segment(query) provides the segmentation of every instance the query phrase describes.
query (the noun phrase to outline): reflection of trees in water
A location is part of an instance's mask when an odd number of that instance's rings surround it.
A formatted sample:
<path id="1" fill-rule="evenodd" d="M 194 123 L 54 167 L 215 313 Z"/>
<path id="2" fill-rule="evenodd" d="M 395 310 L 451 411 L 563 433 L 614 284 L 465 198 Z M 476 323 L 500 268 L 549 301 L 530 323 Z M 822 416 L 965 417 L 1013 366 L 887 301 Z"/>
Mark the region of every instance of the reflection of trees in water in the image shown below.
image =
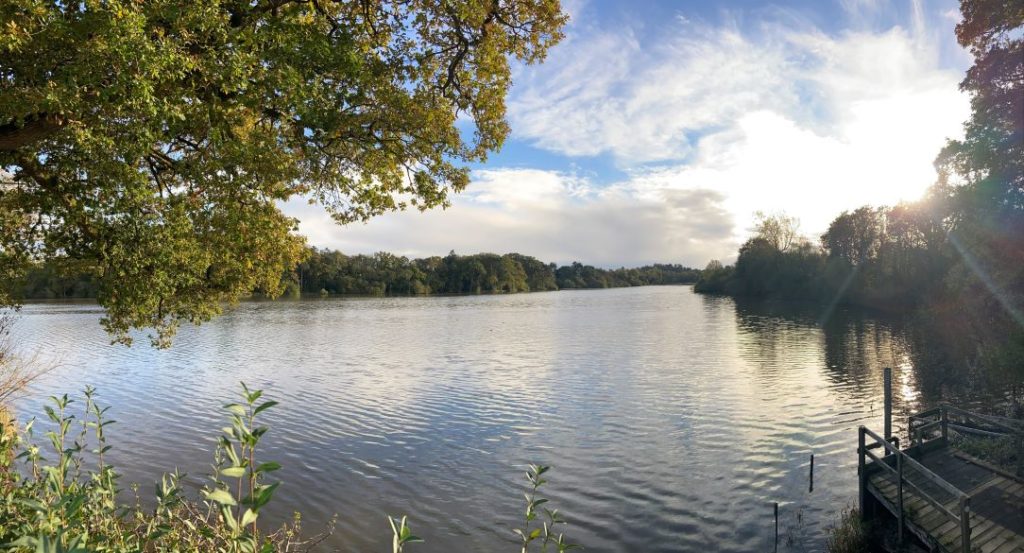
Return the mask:
<path id="1" fill-rule="evenodd" d="M 799 355 L 805 363 L 814 348 L 807 348 L 808 340 L 821 343 L 816 362 L 823 364 L 823 373 L 832 385 L 869 397 L 882 397 L 882 367 L 892 367 L 894 372 L 894 389 L 898 403 L 905 403 L 907 408 L 915 408 L 947 400 L 962 403 L 972 403 L 993 397 L 998 388 L 987 372 L 968 359 L 969 345 L 937 339 L 928 329 L 924 321 L 883 315 L 858 308 L 840 307 L 826 316 L 827 306 L 811 303 L 734 298 L 738 330 L 746 335 L 739 353 L 756 366 L 785 367 L 793 362 L 790 356 Z"/>

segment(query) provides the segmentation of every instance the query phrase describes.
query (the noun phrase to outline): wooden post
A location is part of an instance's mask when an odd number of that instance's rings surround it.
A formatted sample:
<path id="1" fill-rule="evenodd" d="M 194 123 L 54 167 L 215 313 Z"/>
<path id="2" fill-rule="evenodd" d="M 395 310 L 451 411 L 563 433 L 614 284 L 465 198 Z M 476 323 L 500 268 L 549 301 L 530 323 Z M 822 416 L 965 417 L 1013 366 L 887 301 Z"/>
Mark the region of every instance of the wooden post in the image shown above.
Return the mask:
<path id="1" fill-rule="evenodd" d="M 941 422 L 940 426 L 942 439 L 944 444 L 948 444 L 948 413 L 945 406 L 940 406 L 940 418 Z"/>
<path id="2" fill-rule="evenodd" d="M 971 553 L 971 538 L 969 497 L 965 495 L 960 498 L 960 507 L 962 550 L 963 553 Z"/>
<path id="3" fill-rule="evenodd" d="M 883 369 L 884 387 L 884 432 L 883 437 L 887 442 L 891 438 L 892 432 L 892 369 L 888 367 Z"/>
<path id="4" fill-rule="evenodd" d="M 778 551 L 778 518 L 779 506 L 778 502 L 774 502 L 774 549 L 775 553 L 779 552 Z"/>
<path id="5" fill-rule="evenodd" d="M 812 493 L 814 488 L 814 454 L 811 454 L 810 457 L 809 480 L 809 493 Z"/>
<path id="6" fill-rule="evenodd" d="M 858 429 L 858 469 L 859 491 L 859 507 L 862 520 L 866 520 L 867 516 L 867 483 L 865 445 L 865 427 L 861 425 Z"/>
<path id="7" fill-rule="evenodd" d="M 902 453 L 897 451 L 896 456 L 898 481 L 897 485 L 898 491 L 897 503 L 898 511 L 898 544 L 903 545 L 904 541 L 905 516 L 903 486 L 904 479 Z"/>

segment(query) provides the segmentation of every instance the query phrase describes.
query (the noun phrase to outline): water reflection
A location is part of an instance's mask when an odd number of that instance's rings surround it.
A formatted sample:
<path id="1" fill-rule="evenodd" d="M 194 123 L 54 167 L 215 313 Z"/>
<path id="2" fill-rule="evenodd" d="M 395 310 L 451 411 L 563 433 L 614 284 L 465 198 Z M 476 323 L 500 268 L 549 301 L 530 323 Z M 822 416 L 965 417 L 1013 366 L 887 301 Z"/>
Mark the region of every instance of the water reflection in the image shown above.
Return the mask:
<path id="1" fill-rule="evenodd" d="M 285 466 L 273 516 L 286 517 L 298 509 L 313 532 L 337 512 L 340 521 L 330 545 L 345 551 L 385 551 L 389 542 L 385 513 L 407 513 L 426 542 L 418 552 L 515 550 L 510 529 L 519 524 L 523 466 L 530 461 L 555 465 L 549 495 L 572 522 L 567 533 L 592 551 L 633 552 L 769 550 L 772 529 L 771 503 L 782 503 L 784 531 L 803 510 L 802 541 L 809 551 L 820 547 L 821 526 L 855 495 L 855 430 L 858 424 L 881 425 L 881 370 L 890 365 L 896 377 L 898 429 L 909 412 L 932 400 L 902 323 L 842 310 L 821 325 L 818 308 L 697 296 L 687 286 L 633 289 L 471 297 L 354 299 L 248 303 L 204 327 L 183 329 L 171 351 L 111 346 L 99 327 L 96 308 L 52 304 L 28 306 L 17 331 L 23 345 L 62 361 L 62 368 L 36 386 L 45 394 L 95 385 L 123 423 L 112 427 L 113 457 L 130 481 L 149 483 L 176 466 L 191 474 L 191 486 L 200 486 L 220 420 L 219 407 L 242 379 L 280 401 L 267 436 L 268 455 Z M 816 490 L 806 493 L 809 454 L 816 455 Z M 20 414 L 41 412 L 38 395 L 19 404 Z"/>

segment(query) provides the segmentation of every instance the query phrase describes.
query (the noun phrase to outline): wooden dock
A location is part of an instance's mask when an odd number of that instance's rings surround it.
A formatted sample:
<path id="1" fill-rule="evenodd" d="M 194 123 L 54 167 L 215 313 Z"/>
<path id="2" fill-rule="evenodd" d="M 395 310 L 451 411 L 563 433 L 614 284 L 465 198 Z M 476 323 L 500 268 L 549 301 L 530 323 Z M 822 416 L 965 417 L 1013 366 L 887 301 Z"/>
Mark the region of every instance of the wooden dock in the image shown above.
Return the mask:
<path id="1" fill-rule="evenodd" d="M 974 553 L 1024 553 L 1024 481 L 1010 472 L 970 456 L 950 445 L 950 432 L 979 435 L 991 438 L 1007 436 L 1018 440 L 1024 438 L 1024 426 L 1018 421 L 980 415 L 944 405 L 911 417 L 909 427 L 911 446 L 900 450 L 898 439 L 881 436 L 862 426 L 859 430 L 859 448 L 860 504 L 862 516 L 869 519 L 890 516 L 896 520 L 900 542 L 909 536 L 931 551 Z"/>

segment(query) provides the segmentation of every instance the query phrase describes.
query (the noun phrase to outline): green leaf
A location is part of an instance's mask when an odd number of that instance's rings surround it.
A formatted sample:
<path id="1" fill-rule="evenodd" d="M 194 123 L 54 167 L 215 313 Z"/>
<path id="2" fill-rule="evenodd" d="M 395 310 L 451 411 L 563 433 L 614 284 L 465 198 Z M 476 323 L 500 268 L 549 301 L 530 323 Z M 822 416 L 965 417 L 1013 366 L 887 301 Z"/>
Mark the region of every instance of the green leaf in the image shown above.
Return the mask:
<path id="1" fill-rule="evenodd" d="M 275 490 L 279 486 L 280 482 L 276 482 L 268 486 L 265 486 L 257 490 L 255 505 L 257 509 L 261 508 L 268 503 L 271 499 Z"/>
<path id="2" fill-rule="evenodd" d="M 224 405 L 224 408 L 236 416 L 243 417 L 247 416 L 247 411 L 244 406 L 236 403 Z"/>
<path id="3" fill-rule="evenodd" d="M 254 415 L 257 415 L 262 412 L 275 406 L 278 405 L 278 402 L 272 400 L 265 402 L 257 407 L 254 411 Z"/>
<path id="4" fill-rule="evenodd" d="M 242 517 L 241 526 L 244 527 L 256 521 L 259 514 L 251 509 L 246 509 Z"/>
<path id="5" fill-rule="evenodd" d="M 225 506 L 233 506 L 238 504 L 235 499 L 228 491 L 221 489 L 217 489 L 212 491 L 203 493 L 208 500 L 213 501 Z"/>
<path id="6" fill-rule="evenodd" d="M 240 478 L 244 476 L 246 471 L 246 468 L 242 466 L 233 466 L 225 468 L 220 471 L 222 475 L 232 478 Z"/>
<path id="7" fill-rule="evenodd" d="M 276 462 L 270 461 L 261 464 L 257 466 L 256 471 L 257 473 L 270 472 L 275 471 L 281 468 L 280 464 Z"/>

